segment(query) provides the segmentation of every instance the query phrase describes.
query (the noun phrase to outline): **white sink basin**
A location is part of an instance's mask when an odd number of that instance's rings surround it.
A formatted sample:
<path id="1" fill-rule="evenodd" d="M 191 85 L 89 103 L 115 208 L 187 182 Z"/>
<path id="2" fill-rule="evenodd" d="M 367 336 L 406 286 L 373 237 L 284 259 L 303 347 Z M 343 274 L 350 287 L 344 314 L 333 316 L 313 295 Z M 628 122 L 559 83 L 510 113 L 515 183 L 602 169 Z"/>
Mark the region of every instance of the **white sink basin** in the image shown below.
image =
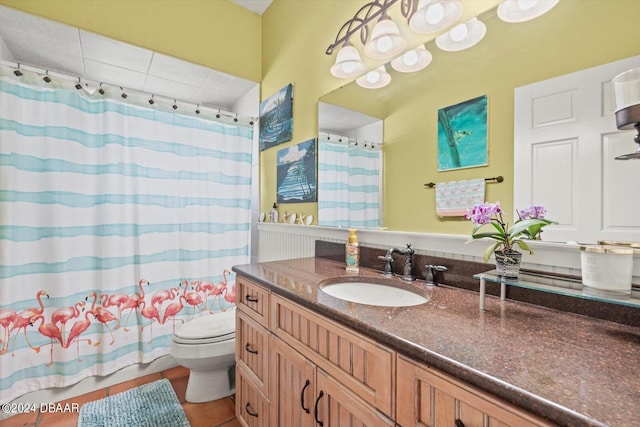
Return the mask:
<path id="1" fill-rule="evenodd" d="M 320 285 L 320 290 L 336 298 L 361 304 L 390 307 L 402 307 L 419 305 L 428 302 L 426 298 L 418 294 L 402 288 L 390 285 L 360 281 L 350 281 L 346 282 L 326 283 Z"/>

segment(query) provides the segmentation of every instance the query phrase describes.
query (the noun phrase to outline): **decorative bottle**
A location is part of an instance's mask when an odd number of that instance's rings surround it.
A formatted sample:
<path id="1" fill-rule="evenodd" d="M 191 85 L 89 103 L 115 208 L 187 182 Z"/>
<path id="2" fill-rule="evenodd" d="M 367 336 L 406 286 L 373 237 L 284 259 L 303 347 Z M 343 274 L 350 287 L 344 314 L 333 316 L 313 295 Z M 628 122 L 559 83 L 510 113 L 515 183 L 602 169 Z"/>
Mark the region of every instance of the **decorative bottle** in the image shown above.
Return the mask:
<path id="1" fill-rule="evenodd" d="M 356 229 L 349 229 L 349 234 L 348 241 L 346 245 L 346 271 L 357 272 L 359 271 L 360 253 L 359 245 L 356 233 Z"/>
<path id="2" fill-rule="evenodd" d="M 277 223 L 278 221 L 278 212 L 276 203 L 274 202 L 273 206 L 270 213 L 270 221 L 273 223 Z"/>

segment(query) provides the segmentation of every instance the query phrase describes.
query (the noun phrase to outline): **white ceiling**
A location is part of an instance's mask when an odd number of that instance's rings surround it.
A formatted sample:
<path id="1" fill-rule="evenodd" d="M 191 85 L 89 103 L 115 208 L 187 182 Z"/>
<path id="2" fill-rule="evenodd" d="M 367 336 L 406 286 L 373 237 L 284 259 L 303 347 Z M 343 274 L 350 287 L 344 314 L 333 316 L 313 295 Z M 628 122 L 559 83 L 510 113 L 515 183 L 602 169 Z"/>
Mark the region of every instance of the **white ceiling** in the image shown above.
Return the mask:
<path id="1" fill-rule="evenodd" d="M 159 97 L 174 99 L 230 111 L 237 100 L 256 87 L 257 83 L 135 46 L 9 8 L 0 5 L 0 59 L 60 72 L 86 80 L 136 90 Z M 258 13 L 262 13 L 269 5 L 272 0 L 232 0 Z"/>

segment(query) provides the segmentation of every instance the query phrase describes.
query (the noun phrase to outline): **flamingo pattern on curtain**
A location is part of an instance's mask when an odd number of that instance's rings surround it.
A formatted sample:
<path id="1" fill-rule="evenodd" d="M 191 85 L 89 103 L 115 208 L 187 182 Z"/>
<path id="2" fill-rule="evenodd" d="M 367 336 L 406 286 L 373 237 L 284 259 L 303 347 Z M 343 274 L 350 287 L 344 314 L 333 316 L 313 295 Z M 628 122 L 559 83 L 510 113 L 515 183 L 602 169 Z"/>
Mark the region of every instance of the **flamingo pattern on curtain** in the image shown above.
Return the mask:
<path id="1" fill-rule="evenodd" d="M 19 79 L 5 70 L 0 74 L 0 403 L 5 403 L 27 392 L 44 388 L 69 386 L 89 376 L 110 374 L 127 365 L 149 362 L 169 353 L 174 328 L 195 316 L 212 315 L 234 307 L 235 285 L 231 265 L 249 262 L 251 161 L 253 129 L 131 105 L 119 100 L 43 83 L 39 77 L 25 74 Z"/>
<path id="2" fill-rule="evenodd" d="M 374 144 L 335 134 L 321 133 L 319 138 L 318 153 L 318 224 L 325 226 L 361 228 L 375 228 L 381 226 L 380 205 L 381 183 L 381 144 Z"/>

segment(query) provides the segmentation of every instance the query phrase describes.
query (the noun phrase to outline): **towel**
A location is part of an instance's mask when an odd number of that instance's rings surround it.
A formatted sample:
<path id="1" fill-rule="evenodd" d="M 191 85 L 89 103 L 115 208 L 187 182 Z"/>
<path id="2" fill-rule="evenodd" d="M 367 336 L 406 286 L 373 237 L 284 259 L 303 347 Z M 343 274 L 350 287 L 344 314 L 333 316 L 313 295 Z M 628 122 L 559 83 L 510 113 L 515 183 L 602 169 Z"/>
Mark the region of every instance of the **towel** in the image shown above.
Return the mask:
<path id="1" fill-rule="evenodd" d="M 485 181 L 482 177 L 478 179 L 466 180 L 436 183 L 436 214 L 442 217 L 449 216 L 463 216 L 476 204 L 484 203 L 485 199 Z"/>

